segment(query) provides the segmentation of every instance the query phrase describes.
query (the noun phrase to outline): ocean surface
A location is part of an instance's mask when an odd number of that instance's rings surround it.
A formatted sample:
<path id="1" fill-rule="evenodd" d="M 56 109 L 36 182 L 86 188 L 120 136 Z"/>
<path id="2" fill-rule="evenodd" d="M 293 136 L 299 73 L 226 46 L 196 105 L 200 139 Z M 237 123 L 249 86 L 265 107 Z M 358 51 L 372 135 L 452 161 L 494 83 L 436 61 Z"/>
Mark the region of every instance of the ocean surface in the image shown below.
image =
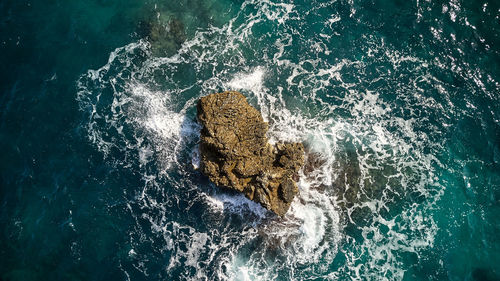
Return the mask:
<path id="1" fill-rule="evenodd" d="M 0 13 L 0 280 L 464 280 L 479 281 L 500 280 L 500 2 L 496 0 L 365 0 L 298 0 L 281 2 L 273 0 L 44 0 L 1 0 Z M 219 190 L 195 169 L 199 162 L 197 148 L 200 128 L 196 121 L 196 102 L 201 96 L 226 90 L 241 91 L 270 124 L 270 141 L 301 141 L 307 148 L 307 163 L 301 172 L 298 194 L 285 218 L 279 218 L 242 196 Z"/>

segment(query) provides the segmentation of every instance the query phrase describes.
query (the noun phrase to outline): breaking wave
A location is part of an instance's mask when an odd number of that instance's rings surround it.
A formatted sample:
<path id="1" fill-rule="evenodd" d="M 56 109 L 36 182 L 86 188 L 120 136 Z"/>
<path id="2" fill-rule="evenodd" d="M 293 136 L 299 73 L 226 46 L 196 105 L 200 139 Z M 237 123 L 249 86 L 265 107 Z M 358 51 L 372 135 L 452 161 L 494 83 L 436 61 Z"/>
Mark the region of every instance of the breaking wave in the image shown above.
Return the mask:
<path id="1" fill-rule="evenodd" d="M 322 8 L 306 12 L 291 4 L 247 0 L 227 24 L 198 31 L 170 57 L 153 57 L 148 42 L 142 40 L 117 49 L 111 53 L 107 64 L 82 76 L 78 82 L 78 102 L 86 117 L 84 127 L 89 139 L 108 161 L 117 167 L 136 170 L 142 180 L 127 206 L 137 225 L 128 233 L 135 246 L 129 253 L 130 259 L 121 261 L 123 269 L 128 275 L 135 271 L 166 277 L 175 276 L 190 280 L 228 280 L 337 279 L 347 276 L 352 279 L 402 279 L 405 271 L 401 265 L 406 257 L 416 257 L 433 246 L 437 227 L 430 213 L 443 191 L 435 173 L 435 168 L 442 165 L 434 155 L 442 148 L 440 136 L 452 114 L 421 89 L 427 87 L 443 93 L 444 101 L 451 99 L 446 93 L 447 84 L 433 75 L 433 69 L 441 67 L 440 62 L 429 62 L 395 49 L 381 37 L 364 37 L 363 57 L 347 56 L 341 60 L 335 59 L 335 26 L 345 20 L 346 15 L 334 15 L 316 20 L 314 33 L 297 23 L 316 14 L 325 14 Z M 220 192 L 196 171 L 199 126 L 195 119 L 195 105 L 200 96 L 225 90 L 242 91 L 270 124 L 269 136 L 272 142 L 280 140 L 304 142 L 307 148 L 307 162 L 301 173 L 298 194 L 285 218 L 277 218 L 243 196 Z M 163 267 L 151 273 L 147 263 L 152 260 L 163 261 Z M 354 4 L 348 14 L 356 15 Z"/>

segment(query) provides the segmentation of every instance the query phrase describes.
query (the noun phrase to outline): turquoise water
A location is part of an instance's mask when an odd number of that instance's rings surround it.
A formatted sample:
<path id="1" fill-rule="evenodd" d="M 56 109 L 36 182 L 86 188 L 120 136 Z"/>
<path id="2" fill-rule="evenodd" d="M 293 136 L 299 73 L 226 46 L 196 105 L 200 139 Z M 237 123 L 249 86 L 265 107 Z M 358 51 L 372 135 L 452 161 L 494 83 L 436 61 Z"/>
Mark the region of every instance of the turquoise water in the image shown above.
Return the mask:
<path id="1" fill-rule="evenodd" d="M 298 1 L 250 0 L 174 1 L 21 1 L 5 0 L 0 3 L 0 194 L 0 280 L 500 280 L 500 48 L 500 4 L 495 1 Z M 195 118 L 195 103 L 200 96 L 224 90 L 241 90 L 269 123 L 271 141 L 303 141 L 308 148 L 308 163 L 301 173 L 300 193 L 283 219 L 278 218 L 239 195 L 221 192 L 196 171 L 198 127 Z"/>

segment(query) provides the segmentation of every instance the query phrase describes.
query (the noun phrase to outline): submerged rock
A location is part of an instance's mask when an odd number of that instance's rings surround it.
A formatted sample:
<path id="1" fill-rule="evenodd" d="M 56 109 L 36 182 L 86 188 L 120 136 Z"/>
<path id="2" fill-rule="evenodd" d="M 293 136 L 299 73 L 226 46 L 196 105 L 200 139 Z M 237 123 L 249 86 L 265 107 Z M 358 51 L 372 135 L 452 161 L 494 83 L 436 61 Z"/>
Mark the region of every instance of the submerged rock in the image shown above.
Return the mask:
<path id="1" fill-rule="evenodd" d="M 139 34 L 147 38 L 151 45 L 152 52 L 154 56 L 170 56 L 176 53 L 186 39 L 186 35 L 184 25 L 178 18 L 171 18 L 168 22 L 164 23 L 157 19 L 150 21 L 141 21 L 139 24 Z"/>
<path id="2" fill-rule="evenodd" d="M 263 119 L 259 111 L 249 105 L 246 99 L 241 93 L 230 91 L 210 95 L 200 98 L 197 107 L 197 113 L 198 119 L 202 125 L 200 144 L 200 154 L 201 158 L 200 167 L 202 173 L 218 186 L 244 193 L 249 199 L 258 202 L 264 207 L 280 216 L 284 215 L 288 210 L 293 199 L 298 192 L 296 181 L 298 177 L 298 172 L 304 162 L 304 146 L 300 143 L 279 143 L 274 146 L 270 145 L 266 136 L 268 125 Z"/>

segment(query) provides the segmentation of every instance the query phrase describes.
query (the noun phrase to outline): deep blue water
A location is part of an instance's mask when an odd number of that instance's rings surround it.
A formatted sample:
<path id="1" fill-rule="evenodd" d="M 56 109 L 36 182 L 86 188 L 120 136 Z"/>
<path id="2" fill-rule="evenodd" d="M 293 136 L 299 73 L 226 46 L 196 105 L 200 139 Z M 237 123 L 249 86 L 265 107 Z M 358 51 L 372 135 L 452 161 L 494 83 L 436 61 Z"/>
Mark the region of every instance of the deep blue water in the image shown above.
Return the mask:
<path id="1" fill-rule="evenodd" d="M 138 1 L 74 0 L 24 1 L 2 0 L 0 8 L 0 280 L 500 280 L 500 3 L 496 1 L 399 1 L 395 0 L 365 1 L 234 1 L 224 0 Z M 196 171 L 198 130 L 194 109 L 198 97 L 223 90 L 240 90 L 269 122 L 271 141 L 301 141 L 308 147 L 308 160 L 299 182 L 300 194 L 285 217 L 278 218 L 239 195 L 221 192 Z"/>

